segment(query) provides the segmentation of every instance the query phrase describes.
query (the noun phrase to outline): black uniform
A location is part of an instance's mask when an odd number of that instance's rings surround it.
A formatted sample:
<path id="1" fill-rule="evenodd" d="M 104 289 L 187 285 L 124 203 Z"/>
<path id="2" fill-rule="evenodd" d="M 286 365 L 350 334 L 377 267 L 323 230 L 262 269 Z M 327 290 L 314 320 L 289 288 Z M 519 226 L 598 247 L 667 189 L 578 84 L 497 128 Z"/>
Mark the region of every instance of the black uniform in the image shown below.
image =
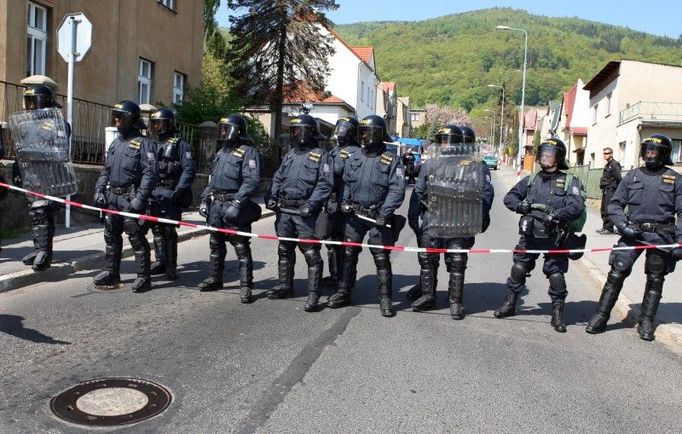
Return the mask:
<path id="1" fill-rule="evenodd" d="M 346 185 L 343 198 L 343 204 L 351 208 L 353 212 L 345 221 L 344 240 L 350 242 L 362 242 L 366 233 L 370 244 L 393 246 L 397 240 L 392 229 L 382 225 L 377 225 L 362 219 L 358 215 L 381 220 L 395 225 L 394 213 L 401 205 L 405 196 L 405 185 L 403 168 L 398 157 L 383 146 L 375 152 L 368 152 L 367 147 L 349 157 L 344 170 L 343 179 Z M 388 316 L 392 315 L 392 272 L 390 258 L 390 251 L 372 248 L 371 252 L 377 269 L 377 273 L 382 312 Z M 342 300 L 339 306 L 345 305 L 355 284 L 358 258 L 362 248 L 354 247 L 345 247 L 343 267 L 338 292 L 329 299 L 328 306 L 335 307 L 336 299 Z"/>
<path id="2" fill-rule="evenodd" d="M 152 193 L 152 202 L 150 207 L 152 215 L 173 220 L 181 220 L 182 210 L 191 204 L 191 186 L 196 174 L 195 162 L 193 158 L 191 145 L 182 139 L 176 137 L 157 144 L 158 150 L 159 181 Z M 167 224 L 153 223 L 151 227 L 154 237 L 156 261 L 151 268 L 151 274 L 159 274 L 165 271 L 169 278 L 176 279 L 177 251 L 177 238 L 176 226 Z"/>
<path id="3" fill-rule="evenodd" d="M 250 233 L 252 223 L 260 219 L 261 207 L 250 199 L 257 193 L 260 182 L 260 157 L 258 151 L 247 144 L 252 142 L 241 141 L 233 144 L 227 144 L 218 151 L 213 162 L 213 167 L 209 183 L 202 195 L 202 201 L 209 206 L 207 222 L 210 226 L 233 229 Z M 212 231 L 209 239 L 210 253 L 209 270 L 210 278 L 199 286 L 203 290 L 222 288 L 224 263 L 227 251 L 225 242 L 229 242 L 234 247 L 238 262 L 240 286 L 242 290 L 244 303 L 250 301 L 250 293 L 253 286 L 253 265 L 249 237 L 230 235 Z"/>
<path id="4" fill-rule="evenodd" d="M 416 158 L 414 154 L 410 153 L 405 153 L 402 158 L 405 172 L 408 178 L 408 184 L 415 184 L 415 179 L 416 174 L 415 168 Z"/>
<path id="5" fill-rule="evenodd" d="M 283 237 L 296 237 L 306 239 L 316 239 L 316 221 L 323 207 L 328 200 L 333 188 L 333 162 L 329 155 L 320 147 L 306 148 L 296 147 L 286 154 L 280 166 L 274 175 L 269 195 L 271 201 L 276 201 L 279 207 L 275 223 L 276 235 Z M 268 293 L 269 298 L 283 298 L 293 295 L 293 280 L 296 257 L 295 251 L 296 243 L 287 241 L 280 241 L 278 249 L 278 265 L 279 285 Z M 317 301 L 321 292 L 321 284 L 323 265 L 320 253 L 320 245 L 299 243 L 298 247 L 304 255 L 308 268 L 308 292 L 310 301 L 314 301 L 307 310 L 317 309 Z M 310 216 L 301 215 L 301 211 L 310 211 Z"/>
<path id="6" fill-rule="evenodd" d="M 144 214 L 159 177 L 156 144 L 135 131 L 126 136 L 119 135 L 110 145 L 104 166 L 96 185 L 96 195 L 104 194 L 107 208 Z M 95 284 L 114 284 L 120 282 L 120 266 L 122 247 L 122 231 L 127 234 L 135 255 L 138 277 L 133 284 L 133 291 L 142 291 L 149 288 L 150 276 L 150 248 L 145 235 L 145 221 L 112 214 L 105 214 L 105 223 L 104 238 L 106 245 L 106 271 L 95 277 Z"/>
<path id="7" fill-rule="evenodd" d="M 433 237 L 430 232 L 430 212 L 420 204 L 426 202 L 430 165 L 435 160 L 428 160 L 423 166 L 414 188 L 410 201 L 410 209 L 408 218 L 412 223 L 421 216 L 421 225 L 418 232 L 420 237 L 418 244 L 421 247 L 429 247 L 449 249 L 470 249 L 475 243 L 475 237 L 445 238 Z M 467 253 L 446 253 L 444 259 L 449 275 L 448 291 L 452 318 L 457 319 L 463 319 L 462 303 L 464 284 L 464 278 L 468 257 Z M 418 260 L 421 268 L 420 275 L 421 288 L 425 298 L 416 300 L 413 304 L 414 310 L 421 310 L 435 306 L 435 294 L 438 266 L 441 257 L 437 254 L 423 253 L 418 253 Z M 489 214 L 494 198 L 494 190 L 491 180 L 491 174 L 486 164 L 481 162 L 471 162 L 478 165 L 484 184 L 482 195 L 482 203 L 484 222 L 489 222 Z"/>
<path id="8" fill-rule="evenodd" d="M 322 238 L 337 241 L 343 241 L 345 220 L 345 216 L 340 209 L 346 185 L 343 180 L 343 172 L 347 162 L 350 157 L 361 150 L 360 146 L 356 143 L 352 143 L 344 146 L 337 146 L 328 153 L 333 166 L 334 174 L 334 186 L 326 205 L 317 222 L 317 232 Z M 338 277 L 342 266 L 343 252 L 343 248 L 339 246 L 327 245 L 328 259 L 328 263 L 330 278 L 333 284 L 338 284 Z"/>
<path id="9" fill-rule="evenodd" d="M 602 191 L 601 214 L 603 222 L 602 232 L 614 232 L 614 224 L 609 217 L 609 213 L 607 208 L 618 186 L 622 179 L 621 172 L 621 166 L 615 159 L 611 159 L 604 167 L 602 176 L 600 180 L 600 188 Z"/>
<path id="10" fill-rule="evenodd" d="M 532 249 L 544 250 L 557 248 L 557 228 L 579 218 L 585 209 L 584 200 L 581 193 L 582 188 L 578 178 L 572 178 L 571 184 L 567 186 L 567 175 L 558 170 L 551 173 L 542 171 L 537 174 L 531 186 L 527 177 L 518 182 L 505 196 L 504 203 L 508 209 L 519 212 L 520 204 L 525 201 L 525 203 L 548 206 L 552 210 L 551 214 L 530 212 L 522 217 L 519 224 L 521 236 L 515 250 Z M 554 311 L 552 321 L 557 331 L 564 332 L 563 317 L 563 302 L 567 294 L 564 276 L 568 269 L 568 254 L 544 254 L 543 272 L 549 280 L 550 285 L 548 292 L 551 298 Z M 535 267 L 539 254 L 531 253 L 514 253 L 511 274 L 507 281 L 509 292 L 506 304 L 495 312 L 495 316 L 499 318 L 515 314 L 515 304 L 529 274 Z"/>

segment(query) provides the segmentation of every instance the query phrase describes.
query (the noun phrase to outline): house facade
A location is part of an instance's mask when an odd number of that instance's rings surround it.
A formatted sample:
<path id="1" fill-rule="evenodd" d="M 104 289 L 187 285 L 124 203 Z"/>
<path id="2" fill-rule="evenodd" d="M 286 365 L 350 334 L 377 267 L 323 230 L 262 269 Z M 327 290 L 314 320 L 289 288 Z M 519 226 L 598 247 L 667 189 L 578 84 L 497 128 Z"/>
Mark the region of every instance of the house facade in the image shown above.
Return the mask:
<path id="1" fill-rule="evenodd" d="M 567 158 L 570 165 L 583 165 L 587 139 L 589 115 L 589 92 L 583 89 L 584 83 L 579 78 L 576 83 L 571 89 L 564 93 L 562 101 L 559 122 L 556 132 L 557 136 L 566 144 L 567 150 Z"/>
<path id="2" fill-rule="evenodd" d="M 611 61 L 587 83 L 584 88 L 590 94 L 589 107 L 588 135 L 585 153 L 585 164 L 590 164 L 594 167 L 603 167 L 602 148 L 611 147 L 614 151 L 614 157 L 626 169 L 640 165 L 639 154 L 641 141 L 649 135 L 657 133 L 667 134 L 673 141 L 673 162 L 678 163 L 682 162 L 681 148 L 682 142 L 682 91 L 682 67 L 675 65 L 668 65 L 629 60 Z"/>

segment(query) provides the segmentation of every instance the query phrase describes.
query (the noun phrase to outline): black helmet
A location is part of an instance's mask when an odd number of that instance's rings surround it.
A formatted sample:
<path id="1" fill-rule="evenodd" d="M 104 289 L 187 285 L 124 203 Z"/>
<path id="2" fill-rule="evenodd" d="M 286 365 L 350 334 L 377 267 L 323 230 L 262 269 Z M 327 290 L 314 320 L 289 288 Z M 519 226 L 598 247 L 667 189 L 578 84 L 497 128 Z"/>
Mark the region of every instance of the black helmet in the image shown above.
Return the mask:
<path id="1" fill-rule="evenodd" d="M 358 144 L 358 131 L 359 121 L 354 117 L 342 117 L 337 120 L 335 129 L 333 135 L 336 139 L 338 146 L 344 146 L 348 144 Z"/>
<path id="2" fill-rule="evenodd" d="M 301 146 L 306 147 L 314 145 L 320 140 L 324 140 L 326 139 L 321 133 L 317 122 L 314 117 L 307 114 L 300 114 L 290 121 L 290 136 L 292 143 L 296 146 Z"/>
<path id="3" fill-rule="evenodd" d="M 463 153 L 462 145 L 464 140 L 463 132 L 460 126 L 452 124 L 449 124 L 437 130 L 434 139 L 435 144 L 438 146 L 438 149 L 442 155 L 458 155 Z"/>
<path id="4" fill-rule="evenodd" d="M 476 141 L 476 137 L 475 133 L 473 129 L 467 126 L 462 126 L 460 127 L 463 133 L 463 141 L 468 144 L 477 142 Z"/>
<path id="5" fill-rule="evenodd" d="M 34 110 L 54 107 L 61 108 L 61 105 L 56 102 L 50 88 L 44 85 L 32 85 L 24 90 L 23 97 L 24 110 Z"/>
<path id="6" fill-rule="evenodd" d="M 218 142 L 223 143 L 236 144 L 238 140 L 249 142 L 253 141 L 247 131 L 247 121 L 242 116 L 235 114 L 231 114 L 226 117 L 220 119 L 218 123 Z"/>
<path id="7" fill-rule="evenodd" d="M 557 138 L 545 139 L 539 146 L 537 154 L 539 164 L 541 161 L 541 156 L 543 152 L 550 152 L 554 153 L 555 157 L 556 167 L 560 170 L 564 170 L 568 169 L 566 158 L 567 148 L 563 141 Z"/>
<path id="8" fill-rule="evenodd" d="M 641 144 L 640 155 L 647 166 L 653 169 L 666 165 L 671 165 L 675 164 L 671 161 L 672 143 L 670 138 L 661 134 L 654 134 L 644 139 Z M 648 156 L 650 151 L 655 151 L 655 154 Z"/>
<path id="9" fill-rule="evenodd" d="M 388 136 L 386 124 L 383 117 L 376 115 L 368 115 L 360 122 L 358 130 L 359 132 L 359 140 L 361 145 L 371 151 L 376 150 L 384 146 L 384 142 L 392 142 L 392 139 Z"/>
<path id="10" fill-rule="evenodd" d="M 151 114 L 149 121 L 149 129 L 151 136 L 159 139 L 164 140 L 177 132 L 175 114 L 171 109 L 162 108 Z"/>
<path id="11" fill-rule="evenodd" d="M 124 100 L 117 104 L 116 103 L 112 109 L 112 126 L 116 126 L 120 134 L 128 134 L 136 129 L 139 130 L 147 128 L 141 118 L 140 106 L 134 102 L 128 100 Z"/>

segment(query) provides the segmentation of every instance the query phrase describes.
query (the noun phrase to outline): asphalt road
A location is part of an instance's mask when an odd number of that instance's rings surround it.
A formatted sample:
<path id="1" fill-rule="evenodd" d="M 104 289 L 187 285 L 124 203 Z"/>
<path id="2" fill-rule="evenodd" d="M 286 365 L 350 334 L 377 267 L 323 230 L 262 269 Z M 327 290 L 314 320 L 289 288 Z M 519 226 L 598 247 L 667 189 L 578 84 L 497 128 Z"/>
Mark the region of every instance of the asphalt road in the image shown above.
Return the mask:
<path id="1" fill-rule="evenodd" d="M 496 320 L 491 313 L 503 300 L 511 259 L 509 255 L 471 255 L 465 292 L 466 320 L 451 321 L 446 306 L 446 272 L 442 265 L 439 280 L 439 310 L 428 313 L 412 313 L 404 294 L 417 279 L 418 265 L 413 253 L 393 253 L 396 318 L 382 318 L 377 308 L 374 269 L 369 252 L 362 253 L 353 307 L 304 313 L 306 263 L 298 254 L 296 299 L 271 301 L 263 293 L 276 283 L 276 244 L 262 239 L 253 242 L 258 299 L 251 305 L 239 304 L 234 255 L 230 252 L 224 292 L 200 293 L 194 288 L 207 272 L 208 237 L 183 242 L 180 249 L 180 281 L 173 283 L 157 279 L 152 292 L 136 295 L 126 289 L 97 293 L 90 282 L 96 271 L 81 273 L 67 281 L 46 283 L 0 294 L 0 433 L 83 431 L 50 415 L 49 398 L 76 383 L 106 375 L 148 379 L 170 388 L 174 399 L 167 411 L 152 419 L 119 430 L 123 432 L 459 432 L 463 431 L 510 432 L 679 432 L 682 416 L 679 410 L 682 399 L 682 356 L 658 342 L 642 342 L 631 327 L 616 323 L 603 335 L 594 336 L 584 333 L 584 323 L 594 311 L 598 292 L 574 265 L 568 275 L 567 334 L 557 334 L 549 325 L 550 306 L 546 280 L 538 269 L 530 280 L 518 317 Z M 495 172 L 496 197 L 490 230 L 479 238 L 478 247 L 509 247 L 515 245 L 517 217 L 503 208 L 501 199 L 509 187 Z M 254 225 L 255 232 L 272 233 L 273 217 Z M 400 242 L 414 246 L 414 235 L 406 228 Z M 128 283 L 133 280 L 131 259 L 123 263 Z"/>

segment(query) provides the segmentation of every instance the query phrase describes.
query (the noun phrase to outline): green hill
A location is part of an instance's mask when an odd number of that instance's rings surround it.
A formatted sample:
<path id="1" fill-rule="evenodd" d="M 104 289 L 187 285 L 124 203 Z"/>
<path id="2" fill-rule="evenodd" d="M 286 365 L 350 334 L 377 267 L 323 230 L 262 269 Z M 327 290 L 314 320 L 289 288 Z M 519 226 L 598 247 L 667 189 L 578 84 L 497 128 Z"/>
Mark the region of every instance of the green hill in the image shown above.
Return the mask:
<path id="1" fill-rule="evenodd" d="M 352 45 L 374 45 L 378 72 L 382 81 L 396 81 L 400 95 L 410 96 L 413 107 L 432 103 L 462 107 L 468 111 L 497 104 L 500 92 L 485 85 L 505 83 L 510 100 L 520 103 L 521 71 L 523 60 L 523 33 L 497 30 L 495 25 L 504 25 L 528 30 L 528 66 L 526 96 L 526 105 L 545 105 L 549 100 L 556 99 L 579 78 L 587 81 L 610 60 L 630 59 L 677 64 L 682 60 L 681 40 L 655 36 L 621 27 L 574 18 L 554 18 L 532 15 L 523 10 L 496 8 L 451 15 L 417 22 L 369 22 L 336 26 L 336 30 Z"/>

